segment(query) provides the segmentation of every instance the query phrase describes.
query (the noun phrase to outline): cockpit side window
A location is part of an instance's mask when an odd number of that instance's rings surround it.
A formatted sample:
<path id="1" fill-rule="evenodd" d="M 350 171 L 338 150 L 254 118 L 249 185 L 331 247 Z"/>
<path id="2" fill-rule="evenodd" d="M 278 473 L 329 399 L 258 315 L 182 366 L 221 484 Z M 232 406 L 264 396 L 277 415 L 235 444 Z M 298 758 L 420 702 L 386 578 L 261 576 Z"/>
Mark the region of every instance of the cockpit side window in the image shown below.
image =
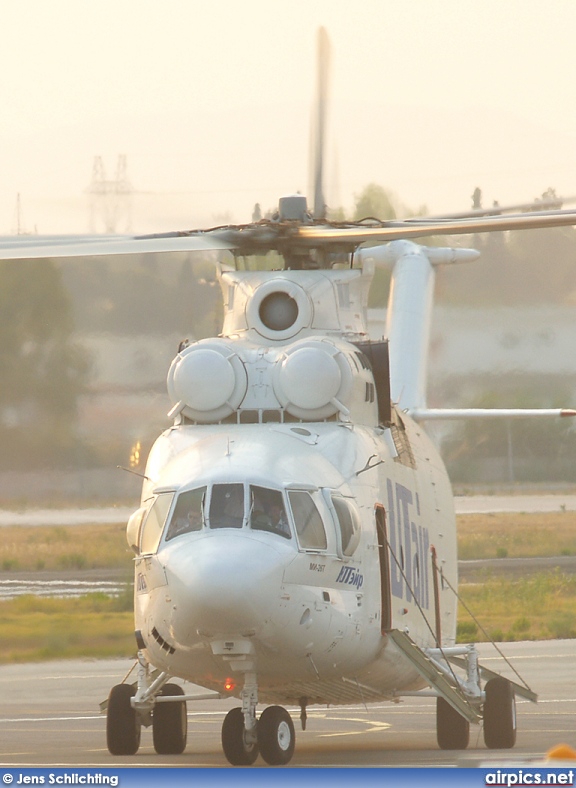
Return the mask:
<path id="1" fill-rule="evenodd" d="M 228 484 L 213 484 L 209 512 L 209 520 L 210 528 L 241 528 L 244 520 L 244 491 L 242 483 L 232 483 Z"/>
<path id="2" fill-rule="evenodd" d="M 150 554 L 156 552 L 174 496 L 174 492 L 167 492 L 158 494 L 150 509 L 142 527 L 141 534 L 140 553 L 145 554 Z"/>
<path id="3" fill-rule="evenodd" d="M 289 539 L 291 535 L 286 511 L 281 491 L 251 485 L 250 490 L 250 527 L 254 530 L 267 531 Z"/>
<path id="4" fill-rule="evenodd" d="M 333 495 L 331 499 L 337 518 L 341 539 L 342 553 L 347 556 L 353 555 L 360 541 L 360 520 L 358 511 L 352 502 L 340 496 Z"/>
<path id="5" fill-rule="evenodd" d="M 167 542 L 176 537 L 188 532 L 198 531 L 202 528 L 204 517 L 204 503 L 207 489 L 205 486 L 200 488 L 183 492 L 178 496 L 167 531 L 165 539 Z"/>
<path id="6" fill-rule="evenodd" d="M 300 545 L 303 549 L 327 549 L 327 542 L 325 528 L 320 514 L 310 494 L 304 491 L 289 491 L 289 498 Z"/>

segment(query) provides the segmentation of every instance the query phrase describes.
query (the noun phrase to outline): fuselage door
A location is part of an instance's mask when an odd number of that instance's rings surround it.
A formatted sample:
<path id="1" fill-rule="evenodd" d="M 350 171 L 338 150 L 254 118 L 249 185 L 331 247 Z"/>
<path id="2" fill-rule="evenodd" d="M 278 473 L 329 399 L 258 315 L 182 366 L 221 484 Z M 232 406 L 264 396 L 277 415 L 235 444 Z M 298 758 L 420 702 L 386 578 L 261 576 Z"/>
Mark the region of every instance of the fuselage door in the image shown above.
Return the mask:
<path id="1" fill-rule="evenodd" d="M 392 624 L 391 615 L 391 597 L 389 547 L 386 524 L 386 513 L 384 507 L 380 504 L 376 504 L 375 511 L 376 527 L 377 531 L 381 586 L 381 626 L 382 632 L 389 630 Z"/>

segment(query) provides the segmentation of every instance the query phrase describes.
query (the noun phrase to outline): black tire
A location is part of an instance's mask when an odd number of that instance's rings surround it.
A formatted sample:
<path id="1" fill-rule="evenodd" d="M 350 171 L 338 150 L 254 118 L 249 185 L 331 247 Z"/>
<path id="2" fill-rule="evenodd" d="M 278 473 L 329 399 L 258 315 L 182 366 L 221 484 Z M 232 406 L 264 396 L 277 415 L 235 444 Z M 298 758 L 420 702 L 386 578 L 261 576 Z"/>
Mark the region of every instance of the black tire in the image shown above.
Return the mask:
<path id="1" fill-rule="evenodd" d="M 270 706 L 263 711 L 258 722 L 258 744 L 263 759 L 270 765 L 283 765 L 288 763 L 293 756 L 295 745 L 295 732 L 293 723 L 289 714 L 282 706 Z"/>
<path id="2" fill-rule="evenodd" d="M 222 726 L 221 737 L 222 745 L 224 753 L 228 761 L 233 765 L 252 765 L 255 761 L 258 755 L 258 745 L 256 742 L 250 745 L 245 742 L 245 729 L 244 716 L 242 708 L 238 707 L 229 711 L 225 718 Z"/>
<path id="3" fill-rule="evenodd" d="M 469 741 L 469 731 L 470 725 L 469 721 L 458 712 L 442 697 L 438 697 L 436 707 L 436 718 L 437 740 L 439 747 L 444 750 L 462 750 L 467 748 Z"/>
<path id="4" fill-rule="evenodd" d="M 154 748 L 157 753 L 166 755 L 171 754 L 179 755 L 185 751 L 187 736 L 187 713 L 186 700 L 167 703 L 157 703 L 154 707 L 152 714 L 152 727 Z M 173 696 L 184 695 L 184 690 L 178 684 L 165 684 L 159 695 L 166 696 Z"/>
<path id="5" fill-rule="evenodd" d="M 136 711 L 132 707 L 130 701 L 136 692 L 135 688 L 127 684 L 121 684 L 113 687 L 110 692 L 108 700 L 106 726 L 107 745 L 109 752 L 113 755 L 133 755 L 137 753 L 140 744 L 141 728 Z"/>
<path id="6" fill-rule="evenodd" d="M 484 740 L 487 747 L 491 749 L 509 749 L 513 747 L 516 741 L 516 715 L 514 690 L 510 682 L 503 677 L 495 677 L 487 682 L 485 687 L 484 720 Z"/>

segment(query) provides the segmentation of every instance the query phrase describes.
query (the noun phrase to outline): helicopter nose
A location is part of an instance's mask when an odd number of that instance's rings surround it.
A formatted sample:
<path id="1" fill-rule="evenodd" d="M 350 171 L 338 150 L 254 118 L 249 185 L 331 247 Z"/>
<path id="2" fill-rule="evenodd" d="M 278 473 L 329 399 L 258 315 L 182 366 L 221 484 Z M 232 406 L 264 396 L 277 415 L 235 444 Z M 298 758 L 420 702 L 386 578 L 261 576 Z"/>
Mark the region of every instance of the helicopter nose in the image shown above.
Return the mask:
<path id="1" fill-rule="evenodd" d="M 254 635 L 273 619 L 273 603 L 279 598 L 285 561 L 280 551 L 248 534 L 225 531 L 183 541 L 179 546 L 175 545 L 165 568 L 172 601 L 172 637 L 183 645 L 196 640 L 198 635 L 211 636 L 222 634 Z"/>

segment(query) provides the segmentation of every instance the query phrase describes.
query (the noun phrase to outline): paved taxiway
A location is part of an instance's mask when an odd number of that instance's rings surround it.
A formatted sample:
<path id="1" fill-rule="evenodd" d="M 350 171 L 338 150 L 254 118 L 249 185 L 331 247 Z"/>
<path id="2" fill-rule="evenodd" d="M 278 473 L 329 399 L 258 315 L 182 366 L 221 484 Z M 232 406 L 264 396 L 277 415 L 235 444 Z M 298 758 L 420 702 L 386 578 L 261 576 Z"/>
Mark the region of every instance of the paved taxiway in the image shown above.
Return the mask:
<path id="1" fill-rule="evenodd" d="M 531 512 L 576 511 L 576 494 L 555 493 L 557 494 L 486 495 L 454 496 L 456 514 L 502 512 Z M 132 507 L 108 507 L 81 509 L 72 508 L 64 509 L 28 509 L 21 511 L 0 509 L 0 527 L 15 526 L 35 526 L 78 525 L 96 523 L 112 523 L 127 522 L 137 503 Z"/>
<path id="2" fill-rule="evenodd" d="M 513 751 L 490 751 L 485 748 L 480 728 L 472 725 L 470 748 L 463 752 L 440 751 L 436 745 L 434 700 L 409 698 L 399 704 L 383 703 L 364 707 L 362 703 L 344 708 L 310 708 L 306 732 L 300 730 L 297 710 L 293 710 L 297 738 L 296 751 L 290 766 L 473 766 L 482 763 L 541 757 L 553 745 L 564 742 L 576 748 L 576 640 L 503 644 L 502 648 L 529 685 L 539 694 L 539 704 L 518 701 L 519 740 Z M 59 662 L 0 667 L 0 765 L 4 767 L 21 766 L 153 766 L 227 767 L 220 745 L 220 729 L 226 709 L 238 704 L 235 700 L 188 703 L 189 734 L 186 752 L 180 756 L 158 756 L 153 751 L 151 730 L 144 730 L 140 752 L 134 757 L 113 757 L 108 754 L 105 743 L 105 721 L 97 706 L 107 695 L 110 687 L 121 680 L 132 664 L 123 660 Z M 483 663 L 499 672 L 501 663 L 493 647 L 481 643 L 479 649 Z M 265 765 L 259 758 L 255 766 Z"/>

